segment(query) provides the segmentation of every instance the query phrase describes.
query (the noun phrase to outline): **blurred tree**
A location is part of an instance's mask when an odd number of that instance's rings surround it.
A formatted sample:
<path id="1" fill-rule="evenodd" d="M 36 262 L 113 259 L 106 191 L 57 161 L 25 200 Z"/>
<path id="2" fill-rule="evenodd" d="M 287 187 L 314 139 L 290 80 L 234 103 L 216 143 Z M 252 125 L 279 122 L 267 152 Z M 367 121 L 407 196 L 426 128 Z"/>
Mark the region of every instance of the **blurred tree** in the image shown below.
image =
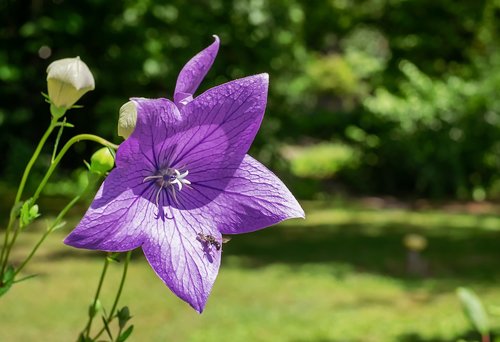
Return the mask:
<path id="1" fill-rule="evenodd" d="M 500 146 L 497 141 L 499 105 L 495 89 L 499 89 L 500 59 L 497 30 L 499 7 L 498 0 L 463 2 L 447 0 L 339 0 L 317 1 L 282 0 L 217 0 L 193 2 L 140 0 L 132 1 L 2 0 L 0 5 L 0 148 L 5 152 L 0 172 L 6 181 L 16 181 L 40 133 L 39 128 L 48 122 L 48 111 L 39 93 L 45 90 L 45 69 L 53 59 L 79 55 L 90 67 L 96 77 L 96 90 L 80 101 L 86 107 L 71 112 L 68 119 L 76 125 L 75 131 L 93 131 L 117 142 L 116 123 L 118 108 L 132 96 L 171 97 L 178 71 L 192 55 L 210 43 L 212 34 L 218 34 L 223 42 L 220 53 L 201 90 L 232 79 L 261 72 L 270 72 L 271 82 L 268 111 L 252 153 L 267 164 L 282 171 L 288 170 L 281 153 L 284 144 L 342 141 L 356 150 L 357 162 L 344 170 L 335 162 L 336 177 L 358 191 L 412 194 L 420 196 L 487 196 L 500 191 L 498 156 Z M 80 165 L 94 147 L 81 144 L 74 160 L 64 160 L 68 171 Z"/>

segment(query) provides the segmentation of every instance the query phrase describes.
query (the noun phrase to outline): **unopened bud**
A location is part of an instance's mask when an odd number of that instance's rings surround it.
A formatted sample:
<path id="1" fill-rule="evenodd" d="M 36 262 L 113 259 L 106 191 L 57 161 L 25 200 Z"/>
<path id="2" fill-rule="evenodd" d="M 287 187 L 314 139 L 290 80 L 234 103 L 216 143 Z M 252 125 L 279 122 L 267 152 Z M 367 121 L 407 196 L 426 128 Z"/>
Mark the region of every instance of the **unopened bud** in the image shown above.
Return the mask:
<path id="1" fill-rule="evenodd" d="M 132 134 L 135 128 L 137 119 L 137 109 L 136 105 L 133 101 L 129 101 L 122 106 L 119 111 L 118 128 L 118 135 L 126 139 Z"/>
<path id="2" fill-rule="evenodd" d="M 95 84 L 93 76 L 86 64 L 77 57 L 73 58 L 67 58 L 54 61 L 49 65 L 47 69 L 48 95 L 52 105 L 57 108 L 52 111 L 55 116 L 59 115 L 58 113 L 63 113 L 70 108 L 87 92 L 95 88 Z"/>
<path id="3" fill-rule="evenodd" d="M 97 151 L 92 155 L 90 164 L 89 168 L 91 172 L 102 175 L 109 171 L 113 168 L 114 164 L 114 158 L 108 147 L 103 147 Z"/>

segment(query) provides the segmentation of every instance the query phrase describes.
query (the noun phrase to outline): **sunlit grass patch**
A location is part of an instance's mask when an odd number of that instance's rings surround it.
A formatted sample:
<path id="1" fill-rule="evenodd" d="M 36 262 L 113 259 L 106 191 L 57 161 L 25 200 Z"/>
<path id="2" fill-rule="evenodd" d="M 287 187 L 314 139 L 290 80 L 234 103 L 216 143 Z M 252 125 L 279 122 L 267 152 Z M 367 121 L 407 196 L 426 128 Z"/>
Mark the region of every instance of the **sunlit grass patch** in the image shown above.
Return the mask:
<path id="1" fill-rule="evenodd" d="M 156 276 L 138 250 L 132 261 L 122 303 L 129 305 L 135 326 L 132 341 L 407 341 L 454 341 L 468 333 L 470 328 L 463 315 L 454 291 L 457 286 L 466 285 L 476 290 L 487 305 L 500 304 L 500 273 L 498 269 L 500 235 L 497 230 L 500 220 L 494 216 L 446 212 L 436 210 L 414 211 L 403 208 L 375 208 L 356 203 L 328 202 L 304 202 L 307 219 L 290 221 L 270 229 L 235 237 L 224 248 L 223 265 L 204 313 L 200 315 L 171 293 Z M 10 293 L 0 299 L 0 341 L 66 341 L 75 339 L 84 322 L 102 264 L 103 253 L 76 250 L 65 246 L 61 242 L 66 232 L 57 232 L 43 246 L 39 256 L 26 272 L 40 274 L 40 276 L 15 286 Z M 419 277 L 407 273 L 407 252 L 402 239 L 409 232 L 416 232 L 427 237 L 429 246 L 421 253 L 429 267 L 427 275 Z M 112 264 L 104 291 L 108 304 L 120 275 L 120 264 Z M 36 228 L 25 234 L 15 255 L 17 261 L 36 239 Z M 494 320 L 493 325 L 498 329 L 500 325 Z"/>

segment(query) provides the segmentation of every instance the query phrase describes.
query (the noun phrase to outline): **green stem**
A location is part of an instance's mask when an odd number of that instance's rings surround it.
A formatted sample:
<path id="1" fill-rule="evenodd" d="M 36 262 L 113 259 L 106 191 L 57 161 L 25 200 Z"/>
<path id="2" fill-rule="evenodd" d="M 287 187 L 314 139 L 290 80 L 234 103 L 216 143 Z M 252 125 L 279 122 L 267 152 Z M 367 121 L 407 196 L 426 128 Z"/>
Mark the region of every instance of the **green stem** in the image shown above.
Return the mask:
<path id="1" fill-rule="evenodd" d="M 89 312 L 89 319 L 84 329 L 83 333 L 85 337 L 89 337 L 92 323 L 94 318 L 96 314 L 95 310 L 99 297 L 103 282 L 110 262 L 108 256 L 106 256 L 105 259 L 104 265 L 101 274 L 96 292 L 94 298 L 92 306 L 91 312 Z"/>
<path id="2" fill-rule="evenodd" d="M 45 132 L 38 144 L 34 152 L 25 169 L 18 188 L 12 209 L 10 213 L 8 224 L 5 233 L 4 239 L 4 243 L 2 247 L 2 251 L 0 255 L 0 259 L 1 265 L 0 274 L 3 274 L 8 261 L 8 257 L 12 243 L 9 243 L 9 236 L 14 222 L 17 215 L 16 214 L 14 209 L 19 203 L 23 193 L 26 182 L 30 172 L 42 149 L 46 141 L 58 123 L 57 120 L 52 117 L 50 124 L 48 128 Z M 16 237 L 17 234 L 13 235 Z"/>
<path id="3" fill-rule="evenodd" d="M 53 172 L 62 158 L 70 147 L 74 144 L 81 141 L 93 141 L 98 143 L 106 147 L 109 147 L 116 150 L 118 146 L 98 136 L 90 134 L 81 134 L 73 137 L 64 145 L 51 165 L 48 170 L 35 192 L 32 198 L 33 202 L 37 200 L 41 192 L 45 186 Z"/>
<path id="4" fill-rule="evenodd" d="M 73 137 L 65 144 L 54 160 L 51 164 L 44 177 L 40 183 L 33 196 L 30 200 L 35 203 L 50 177 L 61 160 L 62 158 L 72 145 L 78 142 L 86 140 L 96 142 L 108 147 L 112 148 L 116 150 L 118 146 L 98 136 L 90 134 L 81 134 Z M 3 275 L 3 271 L 6 266 L 11 250 L 17 239 L 20 229 L 15 229 L 12 239 L 6 248 L 6 252 L 4 258 L 2 272 Z M 5 244 L 4 247 L 5 250 Z"/>
<path id="5" fill-rule="evenodd" d="M 33 166 L 41 151 L 41 150 L 45 143 L 47 139 L 57 125 L 57 120 L 52 117 L 49 127 L 41 139 L 32 157 L 28 163 L 22 177 L 15 199 L 15 203 L 19 202 L 21 198 L 27 179 L 32 167 Z"/>
<path id="6" fill-rule="evenodd" d="M 53 231 L 61 221 L 67 212 L 78 202 L 82 195 L 79 194 L 70 201 L 63 209 L 59 214 L 51 225 L 42 236 L 30 253 L 17 269 L 15 272 L 15 277 L 22 270 L 31 259 L 34 255 L 40 246 L 44 241 Z"/>
<path id="7" fill-rule="evenodd" d="M 123 271 L 121 279 L 117 293 L 115 297 L 115 299 L 106 321 L 108 325 L 112 321 L 114 317 L 114 313 L 118 305 L 119 300 L 123 289 L 127 274 L 129 262 L 130 262 L 132 251 L 128 251 L 126 255 Z M 93 339 L 94 340 L 95 340 L 105 331 L 105 327 L 103 327 L 97 334 Z"/>

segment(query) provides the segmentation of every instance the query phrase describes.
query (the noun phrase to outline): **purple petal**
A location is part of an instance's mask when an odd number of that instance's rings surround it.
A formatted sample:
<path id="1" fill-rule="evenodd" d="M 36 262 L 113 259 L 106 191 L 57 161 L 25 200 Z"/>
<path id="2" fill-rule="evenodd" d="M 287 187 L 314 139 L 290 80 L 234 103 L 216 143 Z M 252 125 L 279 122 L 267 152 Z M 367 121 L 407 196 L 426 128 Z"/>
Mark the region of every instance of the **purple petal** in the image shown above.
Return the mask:
<path id="1" fill-rule="evenodd" d="M 132 101 L 137 105 L 137 120 L 135 129 L 131 136 L 121 144 L 117 152 L 116 163 L 117 167 L 128 167 L 132 165 L 144 164 L 145 169 L 152 170 L 157 169 L 160 163 L 159 156 L 156 154 L 157 150 L 164 150 L 166 141 L 177 132 L 176 127 L 181 124 L 181 117 L 176 105 L 169 100 L 161 98 L 157 99 L 133 98 Z M 144 177 L 150 175 L 146 173 Z"/>
<path id="2" fill-rule="evenodd" d="M 234 165 L 239 165 L 254 138 L 262 120 L 267 100 L 268 74 L 261 74 L 233 81 L 211 89 L 200 95 L 183 108 L 182 116 L 173 103 L 165 99 L 134 99 L 138 110 L 137 125 L 131 136 L 119 148 L 116 161 L 118 167 L 141 164 L 151 172 L 143 177 L 151 176 L 159 169 L 167 167 L 189 172 L 188 180 L 194 184 L 205 179 L 229 179 L 235 169 Z M 173 204 L 168 196 L 160 198 L 163 205 Z M 148 192 L 150 201 L 155 195 Z M 191 192 L 190 188 L 178 193 Z"/>
<path id="3" fill-rule="evenodd" d="M 195 182 L 202 179 L 212 177 L 214 172 L 219 174 L 224 169 L 224 165 L 239 164 L 248 150 L 260 126 L 265 110 L 267 100 L 268 74 L 260 74 L 232 81 L 211 89 L 200 95 L 183 108 L 182 115 L 186 129 L 175 139 L 178 147 L 171 157 L 172 166 L 183 167 L 189 171 L 190 181 Z"/>
<path id="4" fill-rule="evenodd" d="M 182 193 L 182 203 L 191 203 L 193 215 L 210 216 L 215 220 L 219 231 L 224 234 L 236 234 L 249 232 L 264 228 L 290 218 L 304 218 L 305 214 L 300 205 L 281 180 L 263 165 L 247 154 L 229 179 L 215 177 L 192 185 L 192 191 Z M 203 201 L 204 198 L 211 198 L 212 201 L 203 206 L 197 206 L 196 201 Z"/>
<path id="5" fill-rule="evenodd" d="M 144 241 L 143 227 L 148 226 L 155 218 L 147 213 L 154 211 L 154 205 L 140 196 L 145 189 L 146 185 L 142 184 L 140 172 L 129 169 L 116 168 L 110 173 L 103 183 L 90 207 L 79 224 L 66 238 L 64 243 L 74 247 L 115 252 L 132 250 L 140 246 Z"/>
<path id="6" fill-rule="evenodd" d="M 142 248 L 148 261 L 156 273 L 171 290 L 179 297 L 187 302 L 196 310 L 201 313 L 204 308 L 219 270 L 221 255 L 221 250 L 199 238 L 198 233 L 214 237 L 217 241 L 221 241 L 221 235 L 215 228 L 211 218 L 204 216 L 194 216 L 189 212 L 168 208 L 166 214 L 167 219 L 154 222 L 148 227 L 147 238 Z"/>
<path id="7" fill-rule="evenodd" d="M 178 77 L 174 94 L 174 100 L 177 105 L 183 105 L 182 101 L 188 97 L 193 95 L 212 65 L 219 49 L 220 42 L 218 37 L 214 35 L 215 40 L 211 45 L 194 56 L 182 69 Z"/>

